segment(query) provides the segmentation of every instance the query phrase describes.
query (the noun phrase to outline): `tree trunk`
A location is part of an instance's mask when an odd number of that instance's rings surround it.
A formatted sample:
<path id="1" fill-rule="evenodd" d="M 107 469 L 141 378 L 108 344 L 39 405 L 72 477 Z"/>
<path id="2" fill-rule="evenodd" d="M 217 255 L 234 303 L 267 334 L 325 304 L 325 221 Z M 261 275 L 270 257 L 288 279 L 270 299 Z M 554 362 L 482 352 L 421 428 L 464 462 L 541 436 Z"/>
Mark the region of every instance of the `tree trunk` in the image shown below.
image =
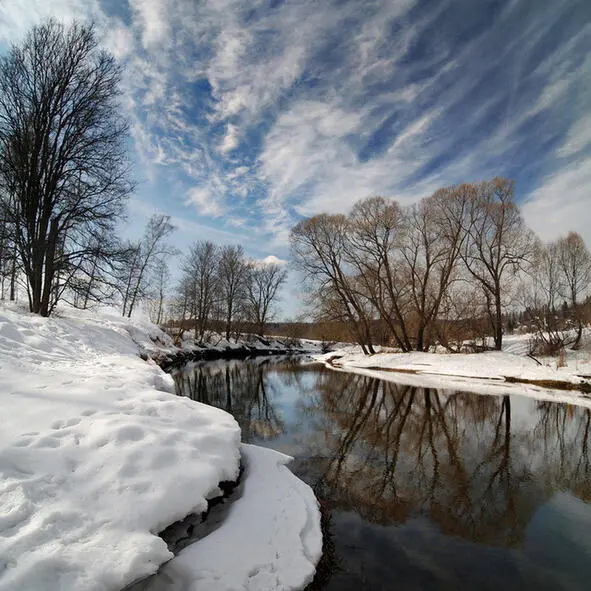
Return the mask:
<path id="1" fill-rule="evenodd" d="M 226 319 L 226 325 L 225 330 L 226 340 L 229 341 L 231 332 L 232 311 L 233 312 L 231 303 L 230 305 L 229 303 Z"/>
<path id="2" fill-rule="evenodd" d="M 16 243 L 12 258 L 10 288 L 10 301 L 15 301 L 16 297 Z"/>
<path id="3" fill-rule="evenodd" d="M 85 291 L 84 299 L 82 308 L 87 309 L 89 299 L 95 277 L 96 269 L 97 265 L 97 261 L 96 256 L 93 260 L 93 264 L 87 288 Z"/>
<path id="4" fill-rule="evenodd" d="M 583 325 L 580 319 L 578 320 L 577 333 L 577 334 L 574 342 L 572 346 L 572 349 L 576 350 L 580 348 L 583 330 Z"/>
<path id="5" fill-rule="evenodd" d="M 43 286 L 39 311 L 40 315 L 46 317 L 49 315 L 51 294 L 55 272 L 55 260 L 58 231 L 58 223 L 56 219 L 51 219 L 50 228 L 47 243 L 45 262 L 45 272 L 43 278 Z"/>
<path id="6" fill-rule="evenodd" d="M 420 325 L 417 332 L 417 337 L 416 350 L 422 352 L 424 349 L 424 337 L 425 327 L 421 325 Z"/>
<path id="7" fill-rule="evenodd" d="M 43 255 L 44 249 L 39 246 L 39 240 L 34 240 L 33 243 L 31 261 L 31 268 L 29 281 L 31 296 L 31 312 L 37 314 L 41 312 L 42 287 L 43 265 Z"/>
<path id="8" fill-rule="evenodd" d="M 495 294 L 495 306 L 494 329 L 494 336 L 495 350 L 500 351 L 502 350 L 503 331 L 502 320 L 502 307 L 500 294 L 498 291 Z"/>

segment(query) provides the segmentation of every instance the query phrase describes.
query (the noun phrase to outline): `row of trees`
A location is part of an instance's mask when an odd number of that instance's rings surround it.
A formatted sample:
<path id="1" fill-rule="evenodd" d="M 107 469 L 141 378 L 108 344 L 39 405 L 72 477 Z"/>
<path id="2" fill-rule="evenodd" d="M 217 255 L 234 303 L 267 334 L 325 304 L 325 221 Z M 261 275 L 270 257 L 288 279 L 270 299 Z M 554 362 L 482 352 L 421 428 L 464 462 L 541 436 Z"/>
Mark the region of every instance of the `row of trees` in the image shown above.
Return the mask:
<path id="1" fill-rule="evenodd" d="M 235 245 L 220 246 L 208 241 L 198 241 L 193 244 L 184 260 L 182 277 L 179 288 L 174 314 L 181 322 L 194 324 L 196 339 L 203 340 L 206 332 L 214 326 L 220 328 L 229 340 L 237 324 L 249 323 L 259 335 L 264 334 L 266 325 L 273 315 L 273 306 L 277 298 L 279 289 L 286 282 L 287 270 L 279 264 L 257 261 L 247 258 L 241 246 Z"/>
<path id="2" fill-rule="evenodd" d="M 581 236 L 574 231 L 566 236 L 545 244 L 540 244 L 535 252 L 528 270 L 527 280 L 522 282 L 520 291 L 523 307 L 533 311 L 530 328 L 536 334 L 533 349 L 539 352 L 555 352 L 566 346 L 578 347 L 581 341 L 584 326 L 589 319 L 588 306 L 583 305 L 583 296 L 586 292 L 591 281 L 591 256 Z"/>
<path id="3" fill-rule="evenodd" d="M 450 347 L 451 328 L 467 320 L 485 322 L 497 350 L 502 348 L 504 310 L 511 300 L 515 285 L 527 276 L 539 278 L 528 282 L 539 289 L 542 283 L 547 292 L 551 274 L 555 282 L 555 274 L 542 264 L 554 247 L 544 247 L 524 222 L 514 198 L 514 183 L 501 177 L 478 183 L 467 183 L 441 189 L 412 206 L 402 207 L 394 200 L 381 197 L 371 197 L 358 201 L 348 215 L 321 215 L 300 221 L 292 230 L 290 239 L 294 259 L 308 282 L 311 303 L 318 318 L 345 321 L 352 327 L 356 339 L 367 353 L 372 353 L 376 321 L 383 335 L 381 341 L 396 345 L 404 351 L 425 350 L 437 342 Z M 563 278 L 551 290 L 554 297 L 569 290 L 569 300 L 575 307 L 578 297 L 589 281 L 589 255 L 580 236 L 573 234 L 561 241 L 558 258 Z M 552 308 L 553 300 L 546 302 Z"/>
<path id="4" fill-rule="evenodd" d="M 15 299 L 19 280 L 23 277 L 31 311 L 47 317 L 61 299 L 83 309 L 97 302 L 121 301 L 123 316 L 131 316 L 139 301 L 149 299 L 154 305 L 154 321 L 163 322 L 170 277 L 167 260 L 178 253 L 167 241 L 174 229 L 167 215 L 154 215 L 147 224 L 143 237 L 135 242 L 122 242 L 115 233 L 123 214 L 126 200 L 133 189 L 127 152 L 128 124 L 121 113 L 120 88 L 121 71 L 113 56 L 99 48 L 93 27 L 75 23 L 67 27 L 52 20 L 33 28 L 22 44 L 13 46 L 0 61 L 0 296 Z M 208 242 L 195 243 L 185 259 L 177 306 L 181 319 L 195 322 L 197 336 L 202 338 L 211 321 L 222 317 L 227 338 L 236 320 L 249 320 L 262 333 L 286 274 L 282 267 L 248 261 L 240 247 L 220 247 Z"/>

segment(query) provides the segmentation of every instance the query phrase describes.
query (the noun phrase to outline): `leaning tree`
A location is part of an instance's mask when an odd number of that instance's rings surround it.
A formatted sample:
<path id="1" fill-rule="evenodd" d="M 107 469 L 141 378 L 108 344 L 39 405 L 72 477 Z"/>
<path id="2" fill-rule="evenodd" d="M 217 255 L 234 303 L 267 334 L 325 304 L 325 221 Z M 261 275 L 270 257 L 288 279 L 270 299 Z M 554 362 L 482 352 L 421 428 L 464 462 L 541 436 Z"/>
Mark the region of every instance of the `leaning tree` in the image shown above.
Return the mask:
<path id="1" fill-rule="evenodd" d="M 20 264 L 27 281 L 30 311 L 46 316 L 50 314 L 58 299 L 79 275 L 89 258 L 108 255 L 95 247 L 106 233 L 112 232 L 132 188 L 126 146 L 129 126 L 120 111 L 120 69 L 112 55 L 100 49 L 93 27 L 74 22 L 70 27 L 51 20 L 33 28 L 21 45 L 14 45 L 0 61 L 0 196 L 2 209 L 12 229 Z"/>

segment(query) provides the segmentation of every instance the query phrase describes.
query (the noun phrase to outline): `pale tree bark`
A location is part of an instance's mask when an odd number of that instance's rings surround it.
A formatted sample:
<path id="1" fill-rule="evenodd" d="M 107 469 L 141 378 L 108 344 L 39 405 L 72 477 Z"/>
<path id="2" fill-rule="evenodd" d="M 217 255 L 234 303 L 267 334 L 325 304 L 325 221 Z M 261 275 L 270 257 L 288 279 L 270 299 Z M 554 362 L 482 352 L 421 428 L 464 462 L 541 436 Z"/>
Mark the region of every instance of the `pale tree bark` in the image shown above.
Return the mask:
<path id="1" fill-rule="evenodd" d="M 164 258 L 160 258 L 157 262 L 155 268 L 155 289 L 156 309 L 155 322 L 158 326 L 164 321 L 164 306 L 166 295 L 166 290 L 170 277 L 170 272 L 166 261 Z"/>

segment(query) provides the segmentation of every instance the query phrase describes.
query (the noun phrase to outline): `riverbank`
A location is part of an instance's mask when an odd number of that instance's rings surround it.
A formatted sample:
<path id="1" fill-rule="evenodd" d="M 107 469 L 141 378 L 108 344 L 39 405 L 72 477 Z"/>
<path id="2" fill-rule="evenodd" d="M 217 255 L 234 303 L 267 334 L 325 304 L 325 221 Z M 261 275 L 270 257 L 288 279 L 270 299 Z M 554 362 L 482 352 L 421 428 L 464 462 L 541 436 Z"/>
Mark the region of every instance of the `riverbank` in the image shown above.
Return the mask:
<path id="1" fill-rule="evenodd" d="M 179 346 L 172 344 L 165 346 L 157 345 L 146 351 L 146 355 L 156 361 L 161 368 L 167 371 L 191 361 L 241 360 L 256 356 L 293 355 L 314 354 L 320 350 L 320 343 L 313 341 L 303 341 L 297 344 L 285 339 L 274 337 L 266 338 L 254 335 L 247 340 L 242 340 L 238 342 L 230 342 L 218 336 L 213 342 L 203 344 L 197 343 L 191 339 L 187 339 Z"/>
<path id="2" fill-rule="evenodd" d="M 195 341 L 192 330 L 184 333 L 181 339 L 173 340 L 170 334 L 154 327 L 148 340 L 140 335 L 134 335 L 142 357 L 152 359 L 163 369 L 167 371 L 191 361 L 205 361 L 239 359 L 244 359 L 255 356 L 317 354 L 321 349 L 321 342 L 302 339 L 291 339 L 280 337 L 264 337 L 257 335 L 246 335 L 233 341 L 229 341 L 219 334 L 209 334 L 207 340 L 203 342 Z"/>
<path id="3" fill-rule="evenodd" d="M 313 357 L 333 369 L 360 373 L 381 379 L 416 386 L 464 390 L 485 394 L 518 394 L 562 402 L 577 402 L 591 405 L 591 352 L 587 346 L 578 351 L 567 351 L 562 367 L 557 358 L 541 357 L 536 360 L 527 356 L 527 334 L 506 339 L 504 350 L 470 354 L 425 353 L 420 352 L 402 353 L 386 351 L 371 355 L 364 355 L 359 348 L 353 346 Z"/>
<path id="4" fill-rule="evenodd" d="M 205 512 L 209 499 L 219 495 L 218 483 L 237 479 L 240 462 L 240 430 L 235 420 L 223 411 L 174 395 L 174 382 L 155 362 L 151 354 L 174 352 L 171 338 L 147 321 L 124 319 L 115 314 L 97 314 L 65 309 L 52 318 L 39 318 L 11 305 L 0 308 L 0 410 L 2 421 L 0 450 L 0 590 L 118 590 L 157 571 L 160 565 L 173 558 L 165 542 L 154 533 L 189 514 Z M 229 538 L 223 551 L 231 555 L 240 551 Z M 287 499 L 284 511 L 291 510 Z M 272 539 L 260 543 L 274 544 Z"/>

